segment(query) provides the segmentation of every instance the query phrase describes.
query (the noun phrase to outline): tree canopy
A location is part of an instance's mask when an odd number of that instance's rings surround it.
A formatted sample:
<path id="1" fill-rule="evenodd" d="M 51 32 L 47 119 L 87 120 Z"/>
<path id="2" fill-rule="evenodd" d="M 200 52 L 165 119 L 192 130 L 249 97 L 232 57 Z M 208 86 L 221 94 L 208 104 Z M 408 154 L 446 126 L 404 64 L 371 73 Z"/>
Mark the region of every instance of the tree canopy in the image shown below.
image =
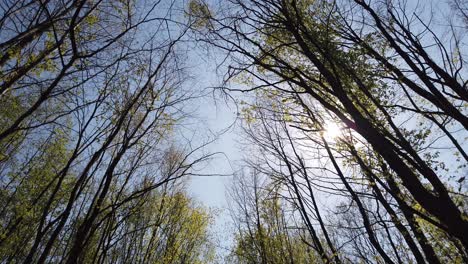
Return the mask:
<path id="1" fill-rule="evenodd" d="M 292 0 L 76 0 L 16 1 L 1 1 L 0 8 L 0 263 L 260 263 L 468 263 L 468 225 L 466 176 L 468 172 L 468 83 L 467 60 L 468 6 L 464 1 Z M 222 131 L 238 136 L 244 159 L 236 163 L 228 193 L 231 228 L 219 231 L 231 235 L 232 242 L 224 255 L 212 232 L 216 214 L 191 196 L 187 186 L 191 176 L 218 175 L 217 166 L 206 166 L 219 151 L 208 148 L 218 135 L 202 125 L 203 139 L 190 124 L 198 122 L 193 110 L 208 93 L 195 80 L 217 76 L 223 78 L 212 94 L 234 102 L 238 110 L 235 126 Z M 216 63 L 216 72 L 202 72 L 200 64 Z M 192 62 L 194 53 L 208 55 Z"/>

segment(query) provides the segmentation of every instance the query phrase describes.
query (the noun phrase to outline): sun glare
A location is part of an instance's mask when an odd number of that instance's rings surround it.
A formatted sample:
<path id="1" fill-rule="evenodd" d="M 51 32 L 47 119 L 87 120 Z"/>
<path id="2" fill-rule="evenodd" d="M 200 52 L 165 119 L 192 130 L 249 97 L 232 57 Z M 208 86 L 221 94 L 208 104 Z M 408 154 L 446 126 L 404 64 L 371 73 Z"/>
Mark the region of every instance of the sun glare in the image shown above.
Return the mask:
<path id="1" fill-rule="evenodd" d="M 327 122 L 326 126 L 325 124 L 324 134 L 325 138 L 329 140 L 333 140 L 340 136 L 341 134 L 341 129 L 337 123 L 333 122 Z"/>

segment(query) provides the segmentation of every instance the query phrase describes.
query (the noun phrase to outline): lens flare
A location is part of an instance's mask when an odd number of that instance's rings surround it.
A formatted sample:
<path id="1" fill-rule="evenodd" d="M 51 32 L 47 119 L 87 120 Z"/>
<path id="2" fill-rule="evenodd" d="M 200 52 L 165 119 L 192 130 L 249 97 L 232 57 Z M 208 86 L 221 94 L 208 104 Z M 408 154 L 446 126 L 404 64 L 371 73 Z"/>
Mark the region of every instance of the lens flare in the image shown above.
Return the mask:
<path id="1" fill-rule="evenodd" d="M 341 129 L 339 125 L 337 123 L 333 122 L 329 122 L 325 125 L 324 132 L 324 137 L 329 140 L 333 140 L 340 136 L 341 134 Z"/>

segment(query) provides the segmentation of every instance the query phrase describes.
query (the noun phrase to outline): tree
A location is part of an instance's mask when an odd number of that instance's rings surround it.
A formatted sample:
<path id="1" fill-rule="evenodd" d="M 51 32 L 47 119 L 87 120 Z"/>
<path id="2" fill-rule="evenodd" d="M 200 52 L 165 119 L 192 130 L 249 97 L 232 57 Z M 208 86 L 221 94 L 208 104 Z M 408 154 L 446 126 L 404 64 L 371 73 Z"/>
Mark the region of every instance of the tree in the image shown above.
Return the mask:
<path id="1" fill-rule="evenodd" d="M 258 164 L 271 175 L 278 175 L 291 190 L 291 197 L 303 213 L 304 223 L 313 222 L 321 226 L 314 204 L 314 191 L 319 191 L 347 197 L 346 208 L 355 208 L 356 227 L 348 226 L 344 229 L 360 228 L 362 232 L 351 242 L 364 237 L 366 250 L 357 256 L 355 261 L 396 263 L 410 261 L 434 263 L 466 259 L 468 223 L 466 219 L 466 207 L 462 201 L 467 195 L 455 189 L 463 179 L 463 173 L 467 157 L 462 142 L 466 127 L 466 80 L 460 36 L 453 28 L 435 27 L 426 13 L 418 6 L 414 7 L 404 1 L 381 2 L 373 1 L 240 1 L 233 1 L 216 17 L 212 18 L 213 29 L 204 35 L 204 41 L 226 52 L 227 75 L 226 82 L 241 80 L 246 88 L 226 89 L 230 91 L 254 91 L 255 95 L 244 111 L 249 139 L 260 149 L 252 155 L 263 158 Z M 427 224 L 445 234 L 446 238 L 437 237 L 453 247 L 449 254 L 441 254 L 430 241 L 434 233 L 420 227 Z M 327 127 L 330 123 L 339 129 L 338 137 L 327 139 Z M 324 249 L 320 240 L 315 238 L 315 250 L 322 256 L 331 255 Z M 454 38 L 441 38 L 439 31 L 449 34 Z M 340 261 L 350 258 L 349 251 L 341 250 L 345 253 Z M 328 248 L 341 248 L 348 242 L 341 240 L 339 245 Z M 403 239 L 407 245 L 402 248 L 397 242 Z M 443 156 L 438 149 L 443 147 L 447 149 Z M 359 250 L 360 244 L 356 244 L 355 251 Z"/>
<path id="2" fill-rule="evenodd" d="M 49 262 L 77 263 L 90 261 L 109 262 L 108 252 L 121 253 L 116 260 L 127 263 L 134 248 L 127 248 L 112 240 L 117 235 L 124 241 L 131 241 L 135 231 L 143 240 L 152 227 L 132 231 L 133 223 L 126 222 L 128 217 L 144 213 L 142 205 L 144 201 L 154 205 L 160 197 L 155 193 L 157 189 L 196 173 L 194 167 L 213 156 L 201 151 L 208 142 L 185 142 L 177 135 L 189 133 L 180 126 L 188 116 L 183 106 L 198 96 L 196 89 L 189 89 L 183 62 L 183 41 L 189 26 L 183 15 L 175 5 L 182 4 L 174 1 L 75 1 L 8 1 L 0 3 L 2 10 L 0 21 L 0 67 L 0 172 L 1 195 L 0 262 L 42 263 Z M 180 208 L 171 208 L 181 216 L 174 216 L 180 230 L 194 230 L 182 245 L 194 248 L 186 254 L 178 254 L 175 258 L 200 261 L 207 248 L 206 228 L 207 212 L 192 205 L 190 199 L 180 193 Z M 178 233 L 173 232 L 161 237 L 161 242 L 176 241 L 166 250 L 173 250 L 181 244 Z M 140 251 L 153 249 L 143 244 L 135 249 Z M 117 246 L 130 250 L 126 252 L 115 251 Z M 125 225 L 129 232 L 123 234 L 113 232 L 125 231 Z M 177 226 L 166 225 L 176 230 Z"/>
<path id="3" fill-rule="evenodd" d="M 250 174 L 243 174 L 237 175 L 234 182 L 230 193 L 232 205 L 230 209 L 235 227 L 235 239 L 232 251 L 228 257 L 228 261 L 233 263 L 316 263 L 318 256 L 313 253 L 306 243 L 302 241 L 306 238 L 303 233 L 299 228 L 295 229 L 290 219 L 292 215 L 289 215 L 287 206 L 284 202 L 277 190 L 272 189 L 271 183 L 266 182 L 265 178 L 254 168 L 250 168 Z"/>
<path id="4" fill-rule="evenodd" d="M 191 198 L 186 195 L 184 190 L 172 184 L 167 184 L 161 191 L 157 190 L 146 194 L 143 198 L 128 203 L 117 212 L 113 212 L 104 220 L 103 228 L 96 237 L 96 246 L 89 246 L 85 258 L 92 263 L 208 263 L 213 257 L 214 252 L 208 232 L 209 225 L 212 221 L 210 214 L 205 208 L 196 205 Z"/>

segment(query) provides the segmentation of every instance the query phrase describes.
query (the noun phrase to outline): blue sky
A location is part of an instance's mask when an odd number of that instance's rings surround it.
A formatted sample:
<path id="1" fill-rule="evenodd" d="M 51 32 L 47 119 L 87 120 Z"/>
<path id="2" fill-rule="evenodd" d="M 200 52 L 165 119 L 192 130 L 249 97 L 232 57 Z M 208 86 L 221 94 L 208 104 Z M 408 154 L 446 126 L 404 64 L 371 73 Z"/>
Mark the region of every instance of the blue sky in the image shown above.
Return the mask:
<path id="1" fill-rule="evenodd" d="M 215 242 L 218 247 L 217 251 L 222 254 L 226 253 L 224 249 L 229 247 L 231 243 L 232 235 L 231 229 L 229 225 L 229 214 L 227 207 L 226 189 L 230 184 L 235 167 L 235 163 L 240 159 L 241 154 L 237 144 L 238 133 L 231 129 L 219 137 L 219 139 L 208 147 L 209 152 L 223 152 L 223 154 L 216 155 L 203 170 L 202 173 L 209 174 L 225 174 L 225 176 L 192 177 L 189 186 L 189 193 L 204 206 L 208 207 L 214 210 L 215 223 L 212 227 L 213 234 L 216 235 Z M 213 104 L 207 104 L 200 108 L 200 113 L 210 129 L 216 132 L 223 130 L 234 122 L 236 117 L 235 110 L 219 103 L 218 107 Z"/>
<path id="2" fill-rule="evenodd" d="M 218 253 L 225 256 L 226 250 L 231 244 L 233 234 L 229 225 L 229 213 L 227 209 L 228 203 L 226 195 L 226 191 L 232 180 L 232 175 L 236 169 L 236 165 L 240 160 L 243 154 L 238 142 L 240 138 L 239 127 L 239 120 L 237 120 L 237 109 L 232 100 L 225 101 L 220 91 L 213 93 L 212 87 L 219 86 L 222 82 L 222 77 L 216 71 L 217 60 L 220 56 L 209 57 L 205 55 L 202 49 L 194 48 L 189 54 L 187 64 L 191 78 L 187 84 L 195 89 L 199 90 L 208 95 L 192 102 L 190 108 L 194 108 L 194 118 L 188 122 L 197 122 L 193 126 L 198 136 L 198 142 L 202 142 L 207 139 L 217 139 L 206 147 L 205 153 L 220 152 L 197 173 L 204 174 L 220 174 L 216 176 L 191 177 L 188 186 L 188 192 L 200 204 L 213 210 L 215 223 L 212 227 L 212 232 L 215 238 Z"/>

